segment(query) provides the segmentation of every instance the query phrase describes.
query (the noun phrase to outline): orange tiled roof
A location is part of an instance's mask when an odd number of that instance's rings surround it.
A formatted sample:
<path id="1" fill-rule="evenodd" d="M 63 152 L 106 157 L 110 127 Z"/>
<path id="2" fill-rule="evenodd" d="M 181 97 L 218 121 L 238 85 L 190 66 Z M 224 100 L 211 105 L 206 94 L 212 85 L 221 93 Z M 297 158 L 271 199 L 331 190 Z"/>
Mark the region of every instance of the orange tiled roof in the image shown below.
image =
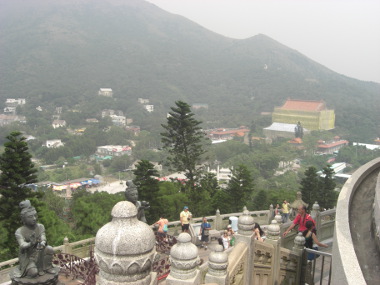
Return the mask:
<path id="1" fill-rule="evenodd" d="M 325 102 L 323 101 L 314 101 L 300 100 L 296 100 L 288 99 L 280 109 L 293 110 L 312 111 L 319 111 L 324 110 L 326 109 Z"/>
<path id="2" fill-rule="evenodd" d="M 340 145 L 345 145 L 349 143 L 347 140 L 342 140 L 340 141 L 334 142 L 326 144 L 320 144 L 319 143 L 318 148 L 329 148 Z"/>
<path id="3" fill-rule="evenodd" d="M 224 135 L 229 134 L 233 135 L 244 136 L 245 133 L 249 132 L 249 129 L 236 129 L 232 130 L 218 131 L 213 131 L 209 134 L 218 135 Z"/>

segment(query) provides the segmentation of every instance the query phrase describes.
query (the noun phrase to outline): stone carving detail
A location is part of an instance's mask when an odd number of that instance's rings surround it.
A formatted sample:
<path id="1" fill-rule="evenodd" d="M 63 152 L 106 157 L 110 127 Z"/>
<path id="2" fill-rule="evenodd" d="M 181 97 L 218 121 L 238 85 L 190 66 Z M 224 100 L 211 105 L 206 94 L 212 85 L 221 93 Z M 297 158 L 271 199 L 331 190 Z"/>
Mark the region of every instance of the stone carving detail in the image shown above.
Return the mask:
<path id="1" fill-rule="evenodd" d="M 244 275 L 245 263 L 247 256 L 247 250 L 244 255 L 242 255 L 237 265 L 233 271 L 229 273 L 230 275 L 229 280 L 229 284 L 232 285 L 238 285 L 242 284 Z"/>
<path id="2" fill-rule="evenodd" d="M 37 213 L 35 209 L 31 204 L 29 200 L 25 200 L 20 203 L 21 217 L 23 224 L 23 226 L 17 229 L 15 233 L 16 238 L 19 245 L 19 264 L 10 274 L 13 285 L 22 284 L 39 284 L 43 285 L 48 284 L 56 284 L 58 281 L 58 276 L 59 268 L 55 268 L 52 263 L 54 252 L 53 248 L 47 245 L 47 242 L 45 232 L 45 227 L 41 224 L 37 224 Z"/>
<path id="3" fill-rule="evenodd" d="M 176 279 L 185 280 L 195 277 L 197 273 L 196 270 L 200 263 L 200 259 L 198 255 L 198 250 L 196 246 L 191 242 L 191 236 L 187 233 L 181 233 L 177 239 L 177 243 L 171 248 L 169 260 L 171 265 L 171 269 L 170 276 Z"/>
<path id="4" fill-rule="evenodd" d="M 273 240 L 278 240 L 280 237 L 280 227 L 276 220 L 272 220 L 271 224 L 268 226 L 267 231 L 267 238 Z"/>
<path id="5" fill-rule="evenodd" d="M 238 218 L 238 233 L 241 235 L 250 236 L 254 233 L 252 231 L 254 227 L 254 218 L 250 215 L 248 210 L 245 208 L 242 215 Z"/>
<path id="6" fill-rule="evenodd" d="M 131 203 L 127 201 L 123 201 L 116 204 L 112 210 L 112 221 L 101 228 L 96 235 L 95 244 L 95 257 L 100 269 L 98 281 L 98 285 L 107 284 L 148 284 L 151 280 L 151 269 L 156 256 L 155 243 L 155 237 L 153 231 L 147 224 L 142 222 L 137 219 L 137 208 Z"/>
<path id="7" fill-rule="evenodd" d="M 224 252 L 223 246 L 219 245 L 215 246 L 215 251 L 211 252 L 209 256 L 209 263 L 208 274 L 215 276 L 223 276 L 227 274 L 228 260 L 228 256 L 226 252 Z"/>
<path id="8" fill-rule="evenodd" d="M 294 242 L 294 246 L 293 248 L 294 250 L 299 249 L 304 249 L 305 239 L 300 231 L 295 238 Z"/>

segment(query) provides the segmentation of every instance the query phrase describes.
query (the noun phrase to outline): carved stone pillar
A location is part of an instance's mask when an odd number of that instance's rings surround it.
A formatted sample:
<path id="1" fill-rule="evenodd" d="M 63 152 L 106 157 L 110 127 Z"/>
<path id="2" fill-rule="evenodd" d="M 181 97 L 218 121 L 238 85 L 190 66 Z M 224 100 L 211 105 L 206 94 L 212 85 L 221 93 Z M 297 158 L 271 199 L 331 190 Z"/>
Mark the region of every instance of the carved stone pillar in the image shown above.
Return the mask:
<path id="1" fill-rule="evenodd" d="M 176 285 L 183 284 L 196 285 L 201 284 L 201 274 L 198 266 L 200 263 L 200 259 L 198 253 L 198 249 L 191 241 L 191 236 L 187 233 L 181 233 L 177 239 L 177 243 L 171 248 L 170 255 L 169 259 L 171 264 L 170 273 L 166 280 L 166 285 Z"/>
<path id="2" fill-rule="evenodd" d="M 228 285 L 229 281 L 227 269 L 228 265 L 228 256 L 226 252 L 224 250 L 223 246 L 219 245 L 215 246 L 215 251 L 211 252 L 209 256 L 208 269 L 208 271 L 205 277 L 205 283 L 213 283 L 221 285 Z"/>
<path id="3" fill-rule="evenodd" d="M 238 231 L 235 235 L 236 239 L 236 243 L 243 242 L 247 244 L 248 248 L 248 257 L 247 268 L 244 279 L 244 284 L 252 284 L 253 280 L 253 271 L 254 262 L 253 264 L 254 256 L 254 240 L 255 242 L 253 230 L 254 226 L 254 218 L 250 215 L 248 210 L 245 208 L 242 215 L 238 218 Z"/>
<path id="4" fill-rule="evenodd" d="M 72 254 L 72 252 L 68 237 L 66 236 L 63 241 L 64 248 L 63 253 L 70 254 Z"/>
<path id="5" fill-rule="evenodd" d="M 280 251 L 281 247 L 280 226 L 276 220 L 272 220 L 271 224 L 268 226 L 267 231 L 267 236 L 266 243 L 272 244 L 274 248 L 273 261 L 272 273 L 273 279 L 273 284 L 278 284 L 279 280 L 280 263 L 281 257 Z"/>
<path id="6" fill-rule="evenodd" d="M 316 228 L 317 232 L 319 231 L 321 224 L 320 211 L 320 207 L 317 201 L 316 200 L 312 207 L 311 215 L 314 220 L 315 220 L 316 224 Z"/>
<path id="7" fill-rule="evenodd" d="M 218 208 L 216 211 L 216 217 L 214 223 L 214 229 L 217 230 L 222 230 L 223 228 L 222 222 L 222 218 L 220 214 L 220 210 Z"/>
<path id="8" fill-rule="evenodd" d="M 274 211 L 273 204 L 271 204 L 269 208 L 268 220 L 268 224 L 270 224 L 274 216 Z"/>
<path id="9" fill-rule="evenodd" d="M 151 228 L 145 223 L 138 220 L 136 206 L 127 201 L 121 201 L 114 206 L 111 213 L 112 217 L 112 221 L 103 226 L 97 233 L 95 241 L 95 258 L 100 270 L 97 284 L 102 285 L 117 285 L 134 284 L 139 285 L 156 284 L 156 273 L 151 272 L 153 262 L 156 256 L 155 243 L 155 237 Z"/>
<path id="10" fill-rule="evenodd" d="M 301 232 L 300 231 L 296 237 L 295 237 L 294 241 L 294 245 L 292 250 L 294 254 L 298 256 L 297 269 L 297 277 L 296 284 L 304 284 L 305 282 L 305 276 L 307 264 L 303 261 L 305 261 L 304 254 L 305 243 L 305 239 Z"/>

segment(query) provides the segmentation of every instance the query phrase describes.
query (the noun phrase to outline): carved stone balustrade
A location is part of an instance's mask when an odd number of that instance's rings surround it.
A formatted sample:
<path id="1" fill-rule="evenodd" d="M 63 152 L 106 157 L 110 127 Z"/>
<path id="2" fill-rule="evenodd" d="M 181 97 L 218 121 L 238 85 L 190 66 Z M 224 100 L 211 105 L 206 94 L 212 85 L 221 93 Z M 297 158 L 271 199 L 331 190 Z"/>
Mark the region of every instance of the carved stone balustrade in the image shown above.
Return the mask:
<path id="1" fill-rule="evenodd" d="M 222 245 L 218 245 L 215 247 L 215 251 L 211 252 L 209 256 L 208 267 L 208 271 L 205 277 L 205 283 L 214 283 L 222 285 L 228 285 L 229 283 L 227 268 L 228 266 L 228 256 L 224 249 Z"/>

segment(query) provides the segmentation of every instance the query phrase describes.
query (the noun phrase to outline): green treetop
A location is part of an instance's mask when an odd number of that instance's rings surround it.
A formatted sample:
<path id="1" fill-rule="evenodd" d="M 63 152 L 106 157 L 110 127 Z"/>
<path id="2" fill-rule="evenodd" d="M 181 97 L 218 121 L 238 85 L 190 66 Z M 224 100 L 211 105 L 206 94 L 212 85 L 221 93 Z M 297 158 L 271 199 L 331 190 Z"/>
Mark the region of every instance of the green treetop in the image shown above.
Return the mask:
<path id="1" fill-rule="evenodd" d="M 169 153 L 168 161 L 171 167 L 180 172 L 184 172 L 189 181 L 188 185 L 189 185 L 191 189 L 195 189 L 195 183 L 199 178 L 199 170 L 196 165 L 200 164 L 202 156 L 205 152 L 204 145 L 205 137 L 200 126 L 201 122 L 196 120 L 193 113 L 191 112 L 190 105 L 181 101 L 175 101 L 175 107 L 171 107 L 171 111 L 167 119 L 167 124 L 162 124 L 162 126 L 165 130 L 161 135 L 161 139 L 163 146 Z"/>

